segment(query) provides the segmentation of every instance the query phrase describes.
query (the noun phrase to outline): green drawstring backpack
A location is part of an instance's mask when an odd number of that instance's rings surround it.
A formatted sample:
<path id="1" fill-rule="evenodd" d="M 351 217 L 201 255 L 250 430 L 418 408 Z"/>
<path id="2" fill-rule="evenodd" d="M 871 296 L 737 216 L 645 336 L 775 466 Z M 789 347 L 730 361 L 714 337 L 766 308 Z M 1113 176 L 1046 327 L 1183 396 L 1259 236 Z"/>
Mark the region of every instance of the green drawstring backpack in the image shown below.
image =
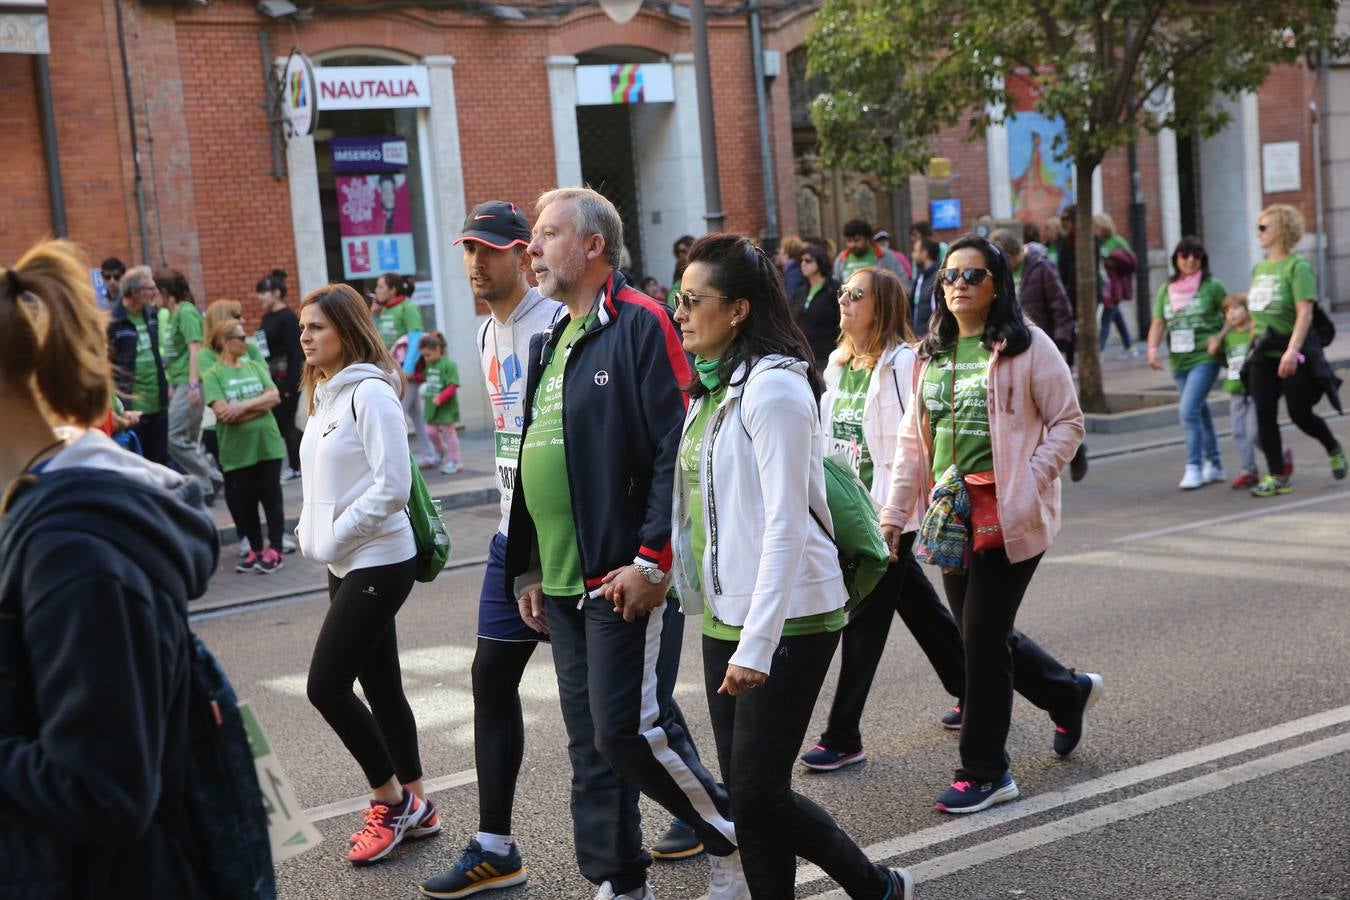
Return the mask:
<path id="1" fill-rule="evenodd" d="M 823 461 L 828 506 L 834 526 L 832 534 L 813 510 L 812 516 L 836 546 L 849 600 L 846 608 L 851 612 L 875 589 L 890 565 L 889 552 L 881 532 L 877 512 L 869 492 L 849 466 L 827 456 Z"/>

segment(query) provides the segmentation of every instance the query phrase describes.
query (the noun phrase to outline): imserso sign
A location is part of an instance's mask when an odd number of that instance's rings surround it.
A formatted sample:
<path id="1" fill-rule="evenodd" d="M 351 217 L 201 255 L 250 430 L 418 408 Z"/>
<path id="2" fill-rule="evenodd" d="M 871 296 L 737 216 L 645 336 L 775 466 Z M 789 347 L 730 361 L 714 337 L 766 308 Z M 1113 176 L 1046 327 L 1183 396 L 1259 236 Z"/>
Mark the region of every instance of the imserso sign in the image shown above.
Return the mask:
<path id="1" fill-rule="evenodd" d="M 318 91 L 318 107 L 320 111 L 399 108 L 421 108 L 430 106 L 428 69 L 424 66 L 376 66 L 372 67 L 319 67 L 315 69 Z"/>

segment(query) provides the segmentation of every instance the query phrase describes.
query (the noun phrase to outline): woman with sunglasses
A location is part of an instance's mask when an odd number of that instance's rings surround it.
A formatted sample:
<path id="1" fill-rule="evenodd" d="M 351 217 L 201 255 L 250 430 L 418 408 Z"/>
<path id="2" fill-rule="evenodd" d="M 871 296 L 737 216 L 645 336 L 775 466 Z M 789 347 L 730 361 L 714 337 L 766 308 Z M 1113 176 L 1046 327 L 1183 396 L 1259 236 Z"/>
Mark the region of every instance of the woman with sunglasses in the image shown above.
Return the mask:
<path id="1" fill-rule="evenodd" d="M 887 500 L 901 418 L 913 402 L 914 340 L 909 323 L 909 302 L 900 278 L 889 271 L 869 267 L 852 274 L 840 294 L 840 342 L 824 374 L 826 389 L 821 401 L 821 420 L 830 455 L 846 460 L 879 505 Z M 945 728 L 960 728 L 960 704 L 965 691 L 964 652 L 959 630 L 911 552 L 919 524 L 916 516 L 906 523 L 899 550 L 881 581 L 851 614 L 842 636 L 842 665 L 827 727 L 818 744 L 800 758 L 808 769 L 828 772 L 865 760 L 860 733 L 860 718 L 889 634 L 893 614 L 898 613 L 933 666 L 946 691 L 955 698 L 955 707 L 942 719 Z"/>
<path id="2" fill-rule="evenodd" d="M 800 258 L 801 273 L 806 280 L 791 297 L 790 307 L 793 318 L 806 337 L 817 369 L 823 370 L 837 343 L 839 332 L 839 307 L 837 297 L 841 285 L 832 276 L 832 263 L 824 248 L 816 244 L 807 243 L 802 251 Z"/>
<path id="3" fill-rule="evenodd" d="M 236 566 L 236 571 L 269 574 L 282 567 L 281 552 L 285 521 L 280 479 L 282 463 L 286 456 L 286 446 L 271 409 L 280 402 L 280 395 L 266 364 L 249 358 L 243 322 L 228 319 L 216 325 L 210 340 L 219 360 L 203 375 L 203 400 L 215 415 L 217 440 L 227 494 L 232 496 L 232 515 L 235 511 L 251 549 Z M 258 513 L 260 502 L 267 522 L 269 544 L 264 547 Z"/>
<path id="4" fill-rule="evenodd" d="M 1264 209 L 1258 220 L 1258 240 L 1267 257 L 1253 268 L 1247 304 L 1257 332 L 1245 370 L 1249 392 L 1255 405 L 1258 433 L 1269 471 L 1251 491 L 1253 496 L 1266 498 L 1291 492 L 1278 418 L 1279 397 L 1283 394 L 1291 420 L 1300 430 L 1324 445 L 1334 479 L 1341 480 L 1347 475 L 1347 462 L 1344 450 L 1323 419 L 1312 410 L 1326 388 L 1321 379 L 1330 375 L 1319 341 L 1312 328 L 1317 295 L 1316 277 L 1309 263 L 1293 250 L 1305 231 L 1302 214 L 1293 206 L 1278 204 Z"/>
<path id="5" fill-rule="evenodd" d="M 960 739 L 960 766 L 951 785 L 936 798 L 937 809 L 952 813 L 973 813 L 1020 796 L 1005 749 L 1015 689 L 1050 715 L 1056 725 L 1053 748 L 1061 757 L 1073 752 L 1083 733 L 1084 712 L 1101 694 L 1101 676 L 1073 673 L 1014 627 L 1015 616 L 1039 562 L 1060 528 L 1060 475 L 1083 437 L 1083 421 L 1070 371 L 1050 337 L 1025 321 L 1017 302 L 1011 265 L 995 244 L 969 234 L 952 244 L 939 277 L 934 327 L 918 349 L 922 367 L 915 381 L 923 400 L 910 405 L 902 421 L 889 499 L 879 516 L 891 552 L 899 553 L 907 524 L 918 513 L 926 517 L 921 529 L 931 563 L 935 555 L 957 560 L 943 570 L 944 589 L 964 640 L 966 676 Z M 961 515 L 962 500 L 969 504 L 968 485 L 993 483 L 1003 545 L 974 552 L 968 513 Z M 930 528 L 930 503 L 936 500 L 934 513 L 949 505 L 957 510 L 936 536 Z"/>
<path id="6" fill-rule="evenodd" d="M 1207 350 L 1209 339 L 1220 334 L 1225 318 L 1223 307 L 1226 289 L 1210 272 L 1208 257 L 1198 237 L 1184 237 L 1172 254 L 1173 275 L 1157 292 L 1147 342 L 1147 360 L 1152 369 L 1162 370 L 1158 351 L 1164 339 L 1168 341 L 1168 361 L 1179 392 L 1179 413 L 1184 432 L 1187 459 L 1183 476 L 1178 486 L 1181 490 L 1192 490 L 1225 478 L 1219 446 L 1208 403 L 1208 395 L 1219 373 L 1221 360 Z"/>
<path id="7" fill-rule="evenodd" d="M 822 808 L 791 790 L 793 763 L 845 623 L 846 592 L 830 529 L 823 468 L 823 436 L 817 403 L 822 388 L 803 334 L 791 319 L 780 275 L 771 260 L 743 237 L 711 233 L 692 246 L 676 312 L 685 350 L 695 355 L 696 379 L 687 388 L 691 399 L 676 460 L 672 543 L 683 610 L 702 619 L 705 686 L 721 770 L 731 797 L 743 870 L 751 897 L 793 897 L 798 856 L 819 865 L 854 898 L 899 900 L 913 896 L 913 881 L 906 871 L 875 866 Z"/>

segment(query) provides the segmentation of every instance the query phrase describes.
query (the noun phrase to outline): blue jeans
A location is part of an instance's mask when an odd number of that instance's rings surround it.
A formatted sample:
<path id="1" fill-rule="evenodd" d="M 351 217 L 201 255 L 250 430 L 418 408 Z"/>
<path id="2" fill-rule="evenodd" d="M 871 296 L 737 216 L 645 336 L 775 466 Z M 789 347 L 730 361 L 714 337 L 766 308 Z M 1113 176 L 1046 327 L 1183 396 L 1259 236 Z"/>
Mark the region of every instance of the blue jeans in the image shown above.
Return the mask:
<path id="1" fill-rule="evenodd" d="M 1119 330 L 1125 351 L 1129 351 L 1133 342 L 1124 317 L 1119 305 L 1108 306 L 1102 303 L 1100 317 L 1100 330 L 1099 351 L 1105 351 L 1113 322 Z"/>
<path id="2" fill-rule="evenodd" d="M 1187 465 L 1199 466 L 1206 460 L 1220 467 L 1222 463 L 1216 434 L 1207 401 L 1207 396 L 1215 381 L 1220 368 L 1219 361 L 1201 363 L 1185 370 L 1173 371 L 1180 395 L 1179 416 L 1184 432 L 1187 455 Z"/>

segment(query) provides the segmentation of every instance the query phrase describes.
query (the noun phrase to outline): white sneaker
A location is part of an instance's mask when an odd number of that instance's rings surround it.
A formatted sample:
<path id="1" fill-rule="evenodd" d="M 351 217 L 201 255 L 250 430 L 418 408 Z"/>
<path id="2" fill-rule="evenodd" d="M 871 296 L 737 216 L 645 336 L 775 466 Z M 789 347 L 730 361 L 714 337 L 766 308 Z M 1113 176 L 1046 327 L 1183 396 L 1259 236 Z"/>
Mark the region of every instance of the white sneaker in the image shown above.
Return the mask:
<path id="1" fill-rule="evenodd" d="M 740 861 L 739 851 L 734 851 L 731 855 L 721 857 L 709 855 L 710 873 L 708 900 L 750 900 L 751 896 Z"/>
<path id="2" fill-rule="evenodd" d="M 240 559 L 246 558 L 251 550 L 249 539 L 245 536 L 240 542 L 238 548 L 238 555 Z"/>
<path id="3" fill-rule="evenodd" d="M 292 554 L 296 552 L 298 548 L 294 541 L 289 534 L 283 534 L 281 548 L 281 552 L 284 554 Z"/>
<path id="4" fill-rule="evenodd" d="M 593 900 L 657 900 L 648 882 L 641 889 L 621 894 L 616 894 L 610 882 L 605 880 L 601 885 Z"/>
<path id="5" fill-rule="evenodd" d="M 448 461 L 437 470 L 442 474 L 450 475 L 462 472 L 464 468 L 461 462 Z"/>
<path id="6" fill-rule="evenodd" d="M 281 481 L 284 483 L 299 479 L 301 475 L 300 471 L 287 467 L 282 470 Z"/>
<path id="7" fill-rule="evenodd" d="M 1221 482 L 1226 480 L 1226 475 L 1222 466 L 1206 461 L 1202 467 L 1202 478 L 1205 484 Z"/>
<path id="8" fill-rule="evenodd" d="M 1191 465 L 1187 465 L 1184 472 L 1183 477 L 1178 486 L 1181 490 L 1193 490 L 1201 487 L 1206 483 L 1200 466 Z"/>

